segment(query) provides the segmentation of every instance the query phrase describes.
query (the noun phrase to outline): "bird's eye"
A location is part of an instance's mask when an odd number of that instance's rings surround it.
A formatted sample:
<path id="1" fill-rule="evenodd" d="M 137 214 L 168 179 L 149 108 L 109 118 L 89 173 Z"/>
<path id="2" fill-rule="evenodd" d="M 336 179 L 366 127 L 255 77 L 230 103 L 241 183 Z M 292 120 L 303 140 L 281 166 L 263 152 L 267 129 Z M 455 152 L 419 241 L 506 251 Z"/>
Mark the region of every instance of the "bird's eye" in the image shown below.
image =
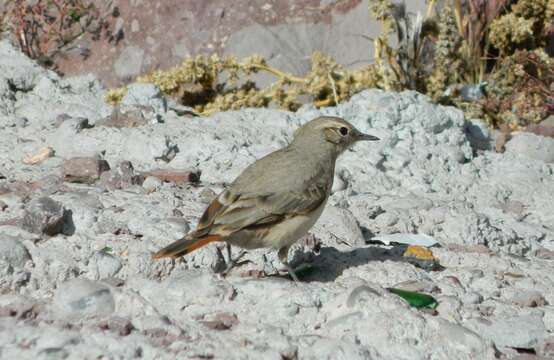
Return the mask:
<path id="1" fill-rule="evenodd" d="M 345 136 L 348 135 L 348 131 L 349 131 L 347 127 L 342 127 L 338 130 L 340 131 L 341 135 Z"/>

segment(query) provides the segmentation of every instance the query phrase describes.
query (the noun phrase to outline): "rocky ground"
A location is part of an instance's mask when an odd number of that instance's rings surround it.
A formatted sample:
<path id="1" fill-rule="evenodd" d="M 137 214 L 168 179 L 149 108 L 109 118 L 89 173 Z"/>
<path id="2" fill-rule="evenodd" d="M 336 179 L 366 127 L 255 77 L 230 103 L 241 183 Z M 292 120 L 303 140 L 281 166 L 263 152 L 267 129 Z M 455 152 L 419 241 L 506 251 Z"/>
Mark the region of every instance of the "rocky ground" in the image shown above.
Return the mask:
<path id="1" fill-rule="evenodd" d="M 528 133 L 513 135 L 503 154 L 492 151 L 492 135 L 480 123 L 467 121 L 457 109 L 433 105 L 426 97 L 410 91 L 400 94 L 368 90 L 337 107 L 321 109 L 305 106 L 295 113 L 260 109 L 216 114 L 208 118 L 196 117 L 149 85 L 133 85 L 120 107 L 114 109 L 103 102 L 104 90 L 93 76 L 62 78 L 37 66 L 4 41 L 0 45 L 0 357 L 7 359 L 185 358 L 358 359 L 541 359 L 554 358 L 554 140 Z M 359 144 L 339 160 L 333 193 L 323 215 L 311 233 L 290 252 L 292 263 L 311 263 L 312 269 L 301 274 L 299 285 L 278 272 L 281 268 L 274 253 L 259 250 L 246 254 L 246 263 L 224 278 L 216 273 L 224 265 L 221 253 L 213 244 L 184 259 L 152 262 L 151 253 L 183 235 L 193 227 L 207 203 L 249 163 L 288 142 L 297 126 L 321 114 L 341 115 L 362 130 L 383 138 L 380 142 Z M 431 248 L 433 259 L 422 260 L 404 256 L 405 245 L 374 243 L 375 235 L 419 233 L 430 235 L 440 244 Z M 391 286 L 433 294 L 439 305 L 435 310 L 418 310 L 385 289 Z"/>

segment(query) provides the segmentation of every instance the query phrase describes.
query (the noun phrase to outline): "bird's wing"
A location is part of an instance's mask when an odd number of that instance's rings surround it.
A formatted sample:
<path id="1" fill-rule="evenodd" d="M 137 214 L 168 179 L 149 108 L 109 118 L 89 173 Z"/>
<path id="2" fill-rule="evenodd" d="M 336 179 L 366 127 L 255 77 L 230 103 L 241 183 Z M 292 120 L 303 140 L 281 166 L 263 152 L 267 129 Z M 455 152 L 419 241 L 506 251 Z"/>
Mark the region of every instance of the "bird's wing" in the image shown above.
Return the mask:
<path id="1" fill-rule="evenodd" d="M 306 214 L 314 210 L 324 203 L 328 196 L 331 184 L 330 180 L 321 178 L 313 178 L 303 190 L 273 191 L 239 193 L 230 189 L 223 191 L 208 207 L 201 218 L 195 233 L 199 236 L 204 236 L 208 234 L 215 234 L 226 236 L 243 229 L 265 226 L 282 221 L 285 217 Z"/>

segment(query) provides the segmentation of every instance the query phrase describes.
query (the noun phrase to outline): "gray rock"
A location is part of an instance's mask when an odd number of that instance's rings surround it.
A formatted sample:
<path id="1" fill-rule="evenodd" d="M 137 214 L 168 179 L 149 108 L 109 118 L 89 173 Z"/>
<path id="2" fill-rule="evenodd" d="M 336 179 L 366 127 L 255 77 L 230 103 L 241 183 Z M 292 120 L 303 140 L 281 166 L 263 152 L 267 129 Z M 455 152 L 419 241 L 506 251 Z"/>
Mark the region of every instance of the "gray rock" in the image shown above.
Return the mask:
<path id="1" fill-rule="evenodd" d="M 74 192 L 63 192 L 57 195 L 52 195 L 53 199 L 62 203 L 63 203 L 66 210 L 66 220 L 64 224 L 64 228 L 63 233 L 69 235 L 91 232 L 94 226 L 103 207 L 102 203 L 94 193 Z"/>
<path id="2" fill-rule="evenodd" d="M 514 304 L 519 306 L 526 307 L 538 307 L 546 305 L 546 300 L 541 292 L 532 290 L 530 291 L 516 291 L 513 296 L 511 300 Z"/>
<path id="3" fill-rule="evenodd" d="M 3 70 L 2 73 L 4 76 L 9 74 L 10 83 L 19 91 L 28 91 L 34 88 L 39 78 L 49 73 L 33 61 L 29 59 L 18 50 L 12 46 L 8 39 L 4 39 L 0 41 L 0 54 L 3 54 L 0 58 L 0 66 Z"/>
<path id="4" fill-rule="evenodd" d="M 102 173 L 110 169 L 108 162 L 104 160 L 92 157 L 80 157 L 69 159 L 64 161 L 63 168 L 64 180 L 69 182 L 90 184 L 99 179 Z"/>
<path id="5" fill-rule="evenodd" d="M 16 267 L 23 267 L 31 258 L 26 247 L 16 238 L 6 235 L 0 233 L 0 260 L 5 262 L 11 266 Z"/>
<path id="6" fill-rule="evenodd" d="M 109 116 L 103 119 L 96 122 L 96 126 L 102 126 L 118 128 L 127 128 L 138 127 L 146 125 L 147 123 L 146 117 L 143 110 L 139 109 L 127 109 L 124 111 L 119 107 L 115 107 L 112 112 Z"/>
<path id="7" fill-rule="evenodd" d="M 115 310 L 115 301 L 112 293 L 109 287 L 101 283 L 82 279 L 74 279 L 62 284 L 56 291 L 53 301 L 53 310 L 57 317 L 62 319 L 77 318 L 79 319 L 91 317 L 101 317 L 109 315 Z"/>
<path id="8" fill-rule="evenodd" d="M 478 304 L 482 302 L 483 300 L 483 296 L 480 294 L 476 292 L 470 292 L 466 294 L 465 294 L 462 300 L 465 304 Z"/>
<path id="9" fill-rule="evenodd" d="M 62 204 L 48 197 L 41 197 L 39 198 L 32 199 L 26 207 L 25 214 L 23 220 L 23 227 L 29 231 L 35 233 L 53 236 L 62 232 L 64 226 L 65 216 L 65 211 Z"/>
<path id="10" fill-rule="evenodd" d="M 537 346 L 544 339 L 548 336 L 546 329 L 542 320 L 542 316 L 533 314 L 531 315 L 524 315 L 505 318 L 493 319 L 489 320 L 483 319 L 472 319 L 466 323 L 466 326 L 484 337 L 493 341 L 497 347 L 501 348 L 505 347 L 520 348 L 528 349 Z"/>
<path id="11" fill-rule="evenodd" d="M 107 278 L 115 276 L 122 268 L 122 264 L 120 259 L 114 256 L 103 251 L 96 251 L 89 260 L 88 266 L 88 270 L 91 276 L 94 280 L 98 280 Z"/>
<path id="12" fill-rule="evenodd" d="M 72 133 L 77 134 L 84 130 L 92 127 L 92 125 L 88 123 L 88 119 L 84 118 L 74 118 L 67 116 L 58 117 L 59 123 L 58 127 L 62 129 L 60 130 L 67 133 Z"/>
<path id="13" fill-rule="evenodd" d="M 550 138 L 537 135 L 530 133 L 516 133 L 518 134 L 513 134 L 511 139 L 505 146 L 507 152 L 527 157 L 533 159 L 542 161 L 546 163 L 554 163 L 554 138 Z"/>
<path id="14" fill-rule="evenodd" d="M 117 167 L 108 171 L 104 172 L 100 175 L 100 179 L 98 183 L 101 186 L 111 190 L 118 189 L 123 189 L 129 187 L 133 185 L 142 185 L 144 179 L 143 175 L 135 172 L 132 164 L 128 161 L 123 161 L 117 165 Z"/>
<path id="15" fill-rule="evenodd" d="M 150 107 L 158 114 L 163 114 L 167 112 L 167 101 L 160 89 L 157 86 L 150 84 L 135 83 L 128 86 L 127 92 L 121 102 L 121 107 L 133 108 L 137 106 L 142 107 Z"/>
<path id="16" fill-rule="evenodd" d="M 457 324 L 446 321 L 441 321 L 440 326 L 441 338 L 447 342 L 463 348 L 462 352 L 469 354 L 477 354 L 486 352 L 487 348 L 492 350 L 492 347 L 478 334 L 464 327 Z"/>

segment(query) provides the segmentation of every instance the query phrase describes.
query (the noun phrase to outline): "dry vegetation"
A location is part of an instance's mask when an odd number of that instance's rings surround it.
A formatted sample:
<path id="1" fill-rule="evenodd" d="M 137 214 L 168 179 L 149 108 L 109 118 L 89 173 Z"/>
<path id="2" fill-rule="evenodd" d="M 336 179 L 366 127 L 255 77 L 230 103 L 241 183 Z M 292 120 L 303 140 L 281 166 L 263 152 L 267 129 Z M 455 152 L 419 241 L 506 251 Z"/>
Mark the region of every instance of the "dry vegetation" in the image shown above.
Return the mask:
<path id="1" fill-rule="evenodd" d="M 180 65 L 168 70 L 161 70 L 139 77 L 137 81 L 157 84 L 165 94 L 178 98 L 182 104 L 190 106 L 200 114 L 207 115 L 215 112 L 246 107 L 264 107 L 272 104 L 284 109 L 295 110 L 308 98 L 317 106 L 329 106 L 345 100 L 363 89 L 376 88 L 400 91 L 408 88 L 427 94 L 437 102 L 456 106 L 464 110 L 467 116 L 480 118 L 495 126 L 505 124 L 516 127 L 542 120 L 554 111 L 554 98 L 552 88 L 554 81 L 554 61 L 546 52 L 547 41 L 554 36 L 554 0 L 429 0 L 426 14 L 408 15 L 403 5 L 394 4 L 391 0 L 369 0 L 370 15 L 381 22 L 381 35 L 371 41 L 375 49 L 375 62 L 368 66 L 351 70 L 343 67 L 325 54 L 315 52 L 311 58 L 311 70 L 303 76 L 296 76 L 271 67 L 259 55 L 237 60 L 233 57 L 199 56 L 185 59 Z M 24 52 L 40 60 L 50 60 L 76 37 L 87 31 L 100 35 L 104 25 L 98 11 L 84 0 L 8 0 L 7 23 L 18 39 Z M 275 76 L 275 82 L 264 88 L 259 88 L 251 79 L 251 74 L 264 71 Z M 124 96 L 126 88 L 110 90 L 106 99 L 115 104 Z M 396 46 L 390 45 L 394 36 Z"/>
<path id="2" fill-rule="evenodd" d="M 39 61 L 42 65 L 52 67 L 55 63 L 55 58 L 63 51 L 68 49 L 76 39 L 86 33 L 92 34 L 93 39 L 98 39 L 107 28 L 107 23 L 103 22 L 104 17 L 100 10 L 91 2 L 87 0 L 6 0 L 0 26 L 0 30 L 5 28 L 11 31 L 18 42 L 22 51 L 30 57 Z"/>

